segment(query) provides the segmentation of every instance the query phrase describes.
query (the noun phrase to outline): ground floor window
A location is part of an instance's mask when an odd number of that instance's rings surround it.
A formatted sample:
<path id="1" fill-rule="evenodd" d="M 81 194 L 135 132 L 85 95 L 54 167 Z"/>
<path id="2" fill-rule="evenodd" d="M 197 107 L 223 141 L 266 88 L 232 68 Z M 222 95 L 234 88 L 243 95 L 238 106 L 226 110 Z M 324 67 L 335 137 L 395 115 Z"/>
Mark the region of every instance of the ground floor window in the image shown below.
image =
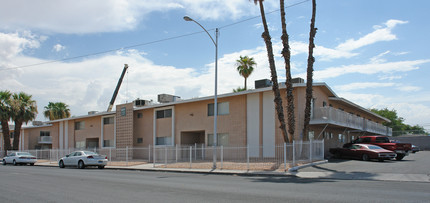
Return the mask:
<path id="1" fill-rule="evenodd" d="M 78 149 L 85 149 L 85 141 L 78 141 L 77 143 L 76 141 L 75 148 Z"/>
<path id="2" fill-rule="evenodd" d="M 171 139 L 173 138 L 169 137 L 157 137 L 156 140 L 156 145 L 170 145 L 172 144 Z"/>
<path id="3" fill-rule="evenodd" d="M 114 140 L 103 140 L 103 147 L 114 147 Z"/>
<path id="4" fill-rule="evenodd" d="M 217 133 L 217 146 L 228 146 L 229 142 L 228 141 L 228 134 L 226 133 Z M 214 138 L 213 134 L 208 134 L 208 146 L 214 146 Z"/>
<path id="5" fill-rule="evenodd" d="M 341 134 L 338 134 L 338 138 L 339 142 L 344 143 L 345 143 L 345 135 Z"/>

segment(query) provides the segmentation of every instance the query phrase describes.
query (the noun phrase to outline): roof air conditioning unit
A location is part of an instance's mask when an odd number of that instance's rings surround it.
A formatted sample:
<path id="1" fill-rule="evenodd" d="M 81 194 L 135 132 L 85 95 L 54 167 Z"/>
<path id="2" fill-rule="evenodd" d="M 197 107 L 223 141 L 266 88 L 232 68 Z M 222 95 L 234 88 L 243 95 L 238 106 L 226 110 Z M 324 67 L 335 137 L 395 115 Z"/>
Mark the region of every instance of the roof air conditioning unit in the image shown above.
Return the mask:
<path id="1" fill-rule="evenodd" d="M 181 97 L 172 95 L 166 94 L 159 94 L 158 97 L 158 102 L 163 103 L 168 103 L 178 101 L 181 99 L 179 98 Z"/>
<path id="2" fill-rule="evenodd" d="M 137 99 L 134 101 L 134 105 L 137 107 L 148 105 L 149 105 L 150 101 L 146 100 Z"/>
<path id="3" fill-rule="evenodd" d="M 272 82 L 268 79 L 264 79 L 260 80 L 256 80 L 255 83 L 255 87 L 256 89 L 261 88 L 269 87 L 272 86 Z"/>
<path id="4" fill-rule="evenodd" d="M 304 83 L 304 79 L 302 78 L 296 77 L 298 78 L 293 78 L 291 79 L 292 83 Z"/>

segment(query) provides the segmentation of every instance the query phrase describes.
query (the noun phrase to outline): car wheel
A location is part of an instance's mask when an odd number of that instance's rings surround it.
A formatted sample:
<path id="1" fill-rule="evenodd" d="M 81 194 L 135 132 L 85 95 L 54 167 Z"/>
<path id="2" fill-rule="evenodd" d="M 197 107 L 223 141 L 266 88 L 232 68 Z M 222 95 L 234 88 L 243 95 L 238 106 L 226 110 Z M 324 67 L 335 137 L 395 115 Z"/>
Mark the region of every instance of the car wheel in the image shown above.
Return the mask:
<path id="1" fill-rule="evenodd" d="M 66 167 L 65 166 L 63 161 L 62 159 L 59 163 L 59 167 L 62 168 Z"/>
<path id="2" fill-rule="evenodd" d="M 397 154 L 396 159 L 398 161 L 402 160 L 403 159 L 405 155 L 401 154 Z"/>
<path id="3" fill-rule="evenodd" d="M 363 154 L 362 157 L 363 162 L 364 161 L 368 161 L 369 160 L 369 156 L 367 154 Z"/>
<path id="4" fill-rule="evenodd" d="M 80 169 L 84 169 L 85 167 L 85 165 L 83 161 L 81 159 L 78 163 L 78 168 Z"/>
<path id="5" fill-rule="evenodd" d="M 13 165 L 16 166 L 17 165 L 16 160 L 13 160 Z"/>
<path id="6" fill-rule="evenodd" d="M 3 165 L 6 165 L 6 162 L 3 158 L 2 164 L 3 162 Z"/>
<path id="7" fill-rule="evenodd" d="M 30 166 L 34 166 L 34 163 L 30 163 Z"/>
<path id="8" fill-rule="evenodd" d="M 384 159 L 378 159 L 379 162 L 384 162 Z"/>
<path id="9" fill-rule="evenodd" d="M 102 169 L 106 166 L 98 166 L 98 169 Z"/>
<path id="10" fill-rule="evenodd" d="M 342 157 L 340 152 L 336 152 L 334 155 L 334 158 L 339 159 Z"/>

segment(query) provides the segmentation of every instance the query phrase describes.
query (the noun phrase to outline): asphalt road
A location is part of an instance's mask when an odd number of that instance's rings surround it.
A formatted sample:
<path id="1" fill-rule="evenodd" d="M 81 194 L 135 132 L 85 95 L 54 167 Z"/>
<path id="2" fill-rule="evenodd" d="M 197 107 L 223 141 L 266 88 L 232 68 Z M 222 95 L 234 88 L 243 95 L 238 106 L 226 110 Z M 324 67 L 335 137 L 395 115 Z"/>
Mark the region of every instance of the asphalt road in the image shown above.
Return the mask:
<path id="1" fill-rule="evenodd" d="M 14 166 L 0 166 L 0 202 L 425 202 L 429 202 L 430 187 L 429 183 L 409 182 L 346 180 L 322 179 L 304 179 L 292 177 L 265 177 L 197 174 L 164 172 L 158 172 L 88 169 L 83 170 L 68 168 L 64 169 L 48 167 Z"/>
<path id="2" fill-rule="evenodd" d="M 304 168 L 298 171 L 305 172 L 326 172 L 324 171 L 333 172 L 349 173 L 356 172 L 362 172 L 371 174 L 378 173 L 406 174 L 426 174 L 430 176 L 430 151 L 421 151 L 414 154 L 411 154 L 400 161 L 393 160 L 381 162 L 375 160 L 369 161 L 354 160 L 342 159 L 330 159 L 329 163 L 312 167 Z"/>

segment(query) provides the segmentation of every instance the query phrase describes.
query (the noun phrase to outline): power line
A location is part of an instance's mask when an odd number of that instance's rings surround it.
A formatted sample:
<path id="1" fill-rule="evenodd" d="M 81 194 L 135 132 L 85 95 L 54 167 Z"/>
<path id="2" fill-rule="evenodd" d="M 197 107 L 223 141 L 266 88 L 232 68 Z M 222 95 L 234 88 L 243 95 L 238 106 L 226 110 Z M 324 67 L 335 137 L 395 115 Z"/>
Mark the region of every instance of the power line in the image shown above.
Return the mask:
<path id="1" fill-rule="evenodd" d="M 88 54 L 61 59 L 49 61 L 27 65 L 8 68 L 0 69 L 0 71 L 4 71 L 24 68 L 31 67 L 48 64 L 59 62 L 68 61 L 80 58 L 99 55 L 117 51 L 148 45 L 162 42 L 171 40 L 185 37 L 202 33 L 205 31 L 197 31 L 199 32 L 195 32 L 172 37 L 143 43 L 132 45 L 124 47 L 107 50 Z M 252 17 L 246 19 L 229 24 L 219 27 L 219 29 L 230 27 L 239 24 L 261 17 L 261 15 L 256 16 Z M 286 6 L 286 8 L 290 8 L 304 3 L 309 1 L 311 0 L 305 0 L 300 2 Z M 266 14 L 271 14 L 276 12 L 280 10 L 281 9 L 277 9 L 269 12 L 264 13 Z M 216 28 L 211 28 L 213 29 L 208 29 L 208 31 L 214 30 Z"/>

